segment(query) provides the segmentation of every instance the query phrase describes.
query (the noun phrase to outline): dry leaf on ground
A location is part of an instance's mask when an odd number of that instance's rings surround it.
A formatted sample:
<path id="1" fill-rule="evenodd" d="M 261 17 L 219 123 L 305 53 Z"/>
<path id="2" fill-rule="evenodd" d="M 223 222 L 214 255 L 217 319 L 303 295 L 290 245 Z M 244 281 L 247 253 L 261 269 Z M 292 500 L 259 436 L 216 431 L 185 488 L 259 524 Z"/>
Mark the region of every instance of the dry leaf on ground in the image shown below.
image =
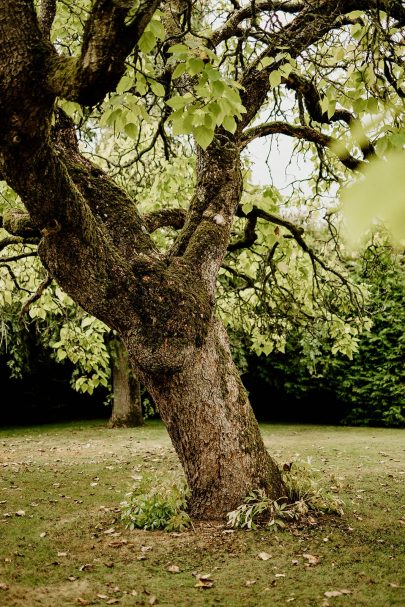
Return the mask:
<path id="1" fill-rule="evenodd" d="M 173 573 L 180 573 L 180 569 L 177 565 L 173 564 L 170 564 L 166 569 L 168 572 Z"/>
<path id="2" fill-rule="evenodd" d="M 328 598 L 335 597 L 352 594 L 352 591 L 347 589 L 339 589 L 341 590 L 328 591 L 324 593 L 324 596 Z"/>
<path id="3" fill-rule="evenodd" d="M 268 553 L 263 551 L 263 552 L 258 553 L 258 555 L 257 555 L 259 559 L 266 561 L 272 558 L 272 555 Z"/>
<path id="4" fill-rule="evenodd" d="M 312 555 L 308 553 L 306 553 L 302 555 L 305 560 L 307 561 L 306 566 L 314 566 L 318 564 L 319 564 L 320 560 L 319 557 Z"/>
<path id="5" fill-rule="evenodd" d="M 195 576 L 197 580 L 196 584 L 195 585 L 196 588 L 206 589 L 211 588 L 213 587 L 214 583 L 211 579 L 211 575 L 209 574 L 196 574 Z"/>

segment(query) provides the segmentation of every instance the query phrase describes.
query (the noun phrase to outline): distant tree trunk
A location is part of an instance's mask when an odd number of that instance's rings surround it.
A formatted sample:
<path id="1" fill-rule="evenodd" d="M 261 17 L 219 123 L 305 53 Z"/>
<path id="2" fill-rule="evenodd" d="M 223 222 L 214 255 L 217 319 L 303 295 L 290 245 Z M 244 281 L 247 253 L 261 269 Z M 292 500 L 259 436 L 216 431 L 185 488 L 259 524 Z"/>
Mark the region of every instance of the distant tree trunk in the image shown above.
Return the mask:
<path id="1" fill-rule="evenodd" d="M 115 340 L 114 345 L 114 356 L 112 356 L 113 410 L 108 424 L 110 428 L 123 427 L 131 427 L 142 426 L 144 422 L 142 413 L 140 384 L 129 367 L 127 350 L 121 340 Z"/>

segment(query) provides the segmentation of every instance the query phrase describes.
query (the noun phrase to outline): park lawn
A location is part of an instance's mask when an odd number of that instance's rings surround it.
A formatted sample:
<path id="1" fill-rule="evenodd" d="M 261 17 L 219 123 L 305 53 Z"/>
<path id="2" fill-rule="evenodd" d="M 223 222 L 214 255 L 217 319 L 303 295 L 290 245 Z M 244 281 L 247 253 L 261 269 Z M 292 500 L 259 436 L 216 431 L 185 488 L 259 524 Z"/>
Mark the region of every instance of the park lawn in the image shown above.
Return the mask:
<path id="1" fill-rule="evenodd" d="M 170 470 L 181 472 L 164 427 L 158 422 L 150 422 L 141 429 L 108 430 L 101 421 L 71 424 L 0 430 L 0 607 L 49 607 L 91 605 L 195 607 L 199 606 L 268 607 L 291 604 L 301 607 L 386 607 L 405 605 L 405 562 L 403 549 L 405 532 L 405 434 L 402 430 L 282 425 L 263 425 L 262 429 L 267 447 L 280 463 L 308 459 L 323 474 L 325 486 L 339 492 L 346 505 L 344 517 L 323 517 L 312 525 L 275 534 L 264 531 L 230 531 L 217 523 L 195 525 L 193 530 L 179 534 L 125 530 L 120 523 L 118 505 L 138 477 L 146 472 L 156 475 L 156 482 Z M 196 574 L 210 574 L 211 588 L 198 588 Z M 175 564 L 181 572 L 175 574 L 166 569 Z M 266 561 L 258 557 L 260 552 L 271 556 Z M 345 591 L 335 597 L 324 594 Z"/>

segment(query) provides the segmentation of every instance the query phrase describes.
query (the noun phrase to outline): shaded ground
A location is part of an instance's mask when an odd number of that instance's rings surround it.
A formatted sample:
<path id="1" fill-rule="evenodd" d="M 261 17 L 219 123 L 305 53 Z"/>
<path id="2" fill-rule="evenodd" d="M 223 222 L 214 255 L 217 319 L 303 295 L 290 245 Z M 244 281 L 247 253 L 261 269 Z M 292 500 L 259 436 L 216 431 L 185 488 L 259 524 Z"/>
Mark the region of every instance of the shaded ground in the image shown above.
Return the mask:
<path id="1" fill-rule="evenodd" d="M 401 606 L 405 604 L 405 560 L 403 551 L 405 535 L 405 432 L 400 430 L 300 426 L 262 426 L 265 440 L 272 454 L 281 462 L 310 458 L 314 467 L 324 472 L 326 486 L 335 488 L 346 503 L 346 514 L 342 519 L 327 517 L 306 529 L 274 534 L 263 532 L 232 532 L 219 525 L 199 525 L 192 531 L 180 534 L 135 531 L 130 533 L 121 527 L 117 507 L 137 477 L 147 471 L 162 477 L 168 469 L 178 470 L 177 460 L 163 426 L 155 421 L 140 429 L 108 430 L 100 421 L 0 431 L 0 607 L 43 607 L 114 604 L 124 607 L 153 604 L 174 607 L 220 606 L 239 607 L 271 607 L 292 603 L 301 607 L 370 607 Z M 211 574 L 212 589 L 196 588 L 196 574 Z M 177 565 L 181 573 L 167 572 L 169 565 Z M 262 551 L 271 556 L 266 561 L 257 557 Z"/>

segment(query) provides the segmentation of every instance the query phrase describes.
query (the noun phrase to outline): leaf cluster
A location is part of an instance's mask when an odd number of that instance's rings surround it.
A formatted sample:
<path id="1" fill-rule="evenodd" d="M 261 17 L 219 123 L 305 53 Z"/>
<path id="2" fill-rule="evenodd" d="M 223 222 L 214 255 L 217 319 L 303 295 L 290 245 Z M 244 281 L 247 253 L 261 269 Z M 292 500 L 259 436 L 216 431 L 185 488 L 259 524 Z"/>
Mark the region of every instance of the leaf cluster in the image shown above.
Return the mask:
<path id="1" fill-rule="evenodd" d="M 126 527 L 132 530 L 137 528 L 147 530 L 183 531 L 191 525 L 191 520 L 186 511 L 187 507 L 188 488 L 185 483 L 171 477 L 157 480 L 145 475 L 138 485 L 129 495 L 127 500 L 121 503 L 121 519 Z"/>
<path id="2" fill-rule="evenodd" d="M 272 531 L 278 531 L 284 529 L 289 522 L 300 523 L 311 515 L 316 516 L 324 513 L 343 515 L 343 502 L 324 488 L 321 484 L 319 474 L 309 463 L 299 462 L 294 462 L 286 466 L 281 471 L 286 493 L 284 497 L 278 500 L 273 500 L 267 496 L 264 490 L 260 489 L 250 492 L 239 507 L 228 514 L 228 526 L 235 528 L 250 529 L 262 528 Z"/>

